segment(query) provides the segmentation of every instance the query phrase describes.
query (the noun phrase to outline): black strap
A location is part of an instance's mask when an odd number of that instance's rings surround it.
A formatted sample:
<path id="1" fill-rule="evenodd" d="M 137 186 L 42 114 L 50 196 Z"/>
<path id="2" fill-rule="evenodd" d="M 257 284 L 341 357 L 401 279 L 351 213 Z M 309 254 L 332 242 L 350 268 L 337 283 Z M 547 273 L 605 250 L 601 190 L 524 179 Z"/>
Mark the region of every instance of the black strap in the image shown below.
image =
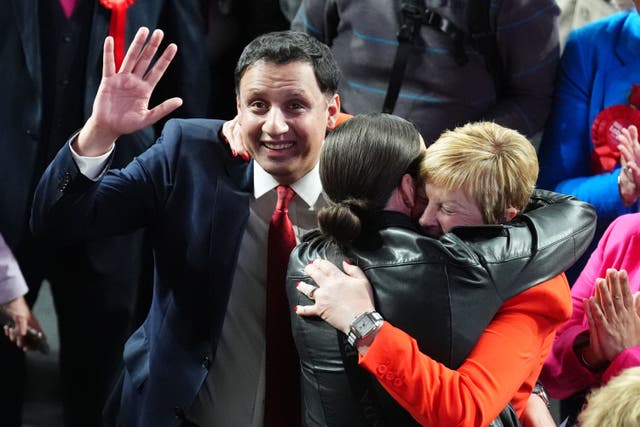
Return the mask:
<path id="1" fill-rule="evenodd" d="M 402 0 L 397 14 L 400 25 L 397 37 L 399 43 L 391 73 L 382 111 L 389 114 L 393 113 L 400 91 L 410 53 L 414 46 L 421 26 L 425 25 L 434 27 L 448 35 L 454 40 L 454 58 L 459 65 L 464 65 L 468 60 L 464 50 L 464 33 L 448 19 L 434 11 L 426 8 L 424 0 Z"/>
<path id="2" fill-rule="evenodd" d="M 493 79 L 496 92 L 499 97 L 502 87 L 503 66 L 496 41 L 497 15 L 500 1 L 496 0 L 477 0 L 469 1 L 466 10 L 469 27 L 466 32 L 459 28 L 450 20 L 444 16 L 430 9 L 426 8 L 424 0 L 401 0 L 397 12 L 400 28 L 397 35 L 399 45 L 395 57 L 390 76 L 382 111 L 389 114 L 393 113 L 404 77 L 409 56 L 418 37 L 420 26 L 425 25 L 433 27 L 450 36 L 454 43 L 453 58 L 460 67 L 464 65 L 469 61 L 464 49 L 465 32 L 470 36 L 472 46 L 484 57 L 486 66 Z"/>
<path id="3" fill-rule="evenodd" d="M 398 15 L 400 26 L 397 36 L 399 45 L 395 57 L 382 110 L 385 113 L 392 114 L 395 107 L 404 76 L 409 55 L 413 47 L 415 39 L 422 24 L 422 19 L 421 15 L 425 9 L 424 0 L 403 0 L 400 5 L 400 9 Z"/>
<path id="4" fill-rule="evenodd" d="M 468 21 L 470 26 L 471 40 L 472 45 L 476 51 L 483 55 L 486 67 L 493 79 L 496 93 L 498 97 L 502 91 L 503 81 L 503 65 L 498 47 L 496 36 L 497 26 L 497 17 L 500 1 L 496 0 L 477 0 L 468 2 Z"/>

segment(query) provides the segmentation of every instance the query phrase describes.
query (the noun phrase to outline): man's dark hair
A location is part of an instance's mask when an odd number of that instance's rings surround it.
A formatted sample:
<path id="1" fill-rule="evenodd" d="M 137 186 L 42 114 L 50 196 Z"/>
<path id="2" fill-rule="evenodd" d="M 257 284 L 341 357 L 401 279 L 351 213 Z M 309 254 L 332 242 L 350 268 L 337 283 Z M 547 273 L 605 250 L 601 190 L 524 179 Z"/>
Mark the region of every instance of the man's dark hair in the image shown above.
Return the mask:
<path id="1" fill-rule="evenodd" d="M 248 68 L 260 61 L 276 64 L 284 64 L 295 61 L 307 62 L 312 65 L 320 90 L 326 95 L 333 96 L 337 91 L 340 75 L 339 68 L 329 47 L 305 33 L 293 31 L 280 31 L 267 33 L 257 37 L 245 47 L 237 63 L 234 74 L 236 94 L 239 93 L 240 80 Z"/>

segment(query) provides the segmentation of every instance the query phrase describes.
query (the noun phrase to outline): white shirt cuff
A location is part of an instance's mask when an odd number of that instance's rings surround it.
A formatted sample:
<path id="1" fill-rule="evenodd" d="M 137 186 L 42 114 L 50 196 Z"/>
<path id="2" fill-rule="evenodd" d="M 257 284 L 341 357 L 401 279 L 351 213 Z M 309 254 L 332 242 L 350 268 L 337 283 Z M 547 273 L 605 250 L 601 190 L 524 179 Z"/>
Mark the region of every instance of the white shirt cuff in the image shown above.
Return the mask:
<path id="1" fill-rule="evenodd" d="M 75 137 L 69 144 L 72 156 L 81 173 L 90 180 L 97 181 L 106 170 L 109 157 L 115 148 L 115 144 L 112 145 L 108 152 L 102 155 L 94 157 L 82 156 L 76 153 L 72 146 Z"/>

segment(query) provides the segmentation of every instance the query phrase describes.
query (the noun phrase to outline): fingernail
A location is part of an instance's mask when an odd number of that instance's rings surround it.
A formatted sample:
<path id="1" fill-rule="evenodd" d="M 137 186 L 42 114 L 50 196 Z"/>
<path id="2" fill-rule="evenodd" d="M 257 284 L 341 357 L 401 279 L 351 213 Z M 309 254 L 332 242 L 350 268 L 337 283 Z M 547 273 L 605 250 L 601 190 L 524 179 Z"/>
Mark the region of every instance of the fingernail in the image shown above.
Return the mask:
<path id="1" fill-rule="evenodd" d="M 298 310 L 298 306 L 294 306 L 294 312 L 298 313 L 297 312 Z"/>
<path id="2" fill-rule="evenodd" d="M 349 265 L 353 265 L 352 264 L 349 260 L 343 260 L 343 262 Z"/>
<path id="3" fill-rule="evenodd" d="M 231 152 L 233 157 L 237 157 L 237 153 L 236 150 L 232 149 Z"/>
<path id="4" fill-rule="evenodd" d="M 250 158 L 249 154 L 245 153 L 244 152 L 241 156 L 242 159 L 247 162 L 251 159 Z"/>
<path id="5" fill-rule="evenodd" d="M 296 285 L 296 289 L 297 288 L 300 286 L 301 282 L 296 282 L 295 287 Z"/>

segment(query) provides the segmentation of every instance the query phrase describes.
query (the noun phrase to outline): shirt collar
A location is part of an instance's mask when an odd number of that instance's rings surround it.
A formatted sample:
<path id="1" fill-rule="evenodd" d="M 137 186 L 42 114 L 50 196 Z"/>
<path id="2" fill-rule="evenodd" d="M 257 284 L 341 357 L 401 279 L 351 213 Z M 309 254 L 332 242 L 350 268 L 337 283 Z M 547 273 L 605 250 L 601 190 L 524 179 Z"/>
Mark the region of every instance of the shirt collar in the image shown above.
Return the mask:
<path id="1" fill-rule="evenodd" d="M 319 164 L 317 163 L 313 169 L 297 181 L 290 186 L 296 193 L 309 207 L 313 208 L 319 197 L 322 191 L 319 175 Z M 258 199 L 279 185 L 275 178 L 267 172 L 255 161 L 253 163 L 254 172 L 253 176 L 254 182 L 254 197 Z"/>

